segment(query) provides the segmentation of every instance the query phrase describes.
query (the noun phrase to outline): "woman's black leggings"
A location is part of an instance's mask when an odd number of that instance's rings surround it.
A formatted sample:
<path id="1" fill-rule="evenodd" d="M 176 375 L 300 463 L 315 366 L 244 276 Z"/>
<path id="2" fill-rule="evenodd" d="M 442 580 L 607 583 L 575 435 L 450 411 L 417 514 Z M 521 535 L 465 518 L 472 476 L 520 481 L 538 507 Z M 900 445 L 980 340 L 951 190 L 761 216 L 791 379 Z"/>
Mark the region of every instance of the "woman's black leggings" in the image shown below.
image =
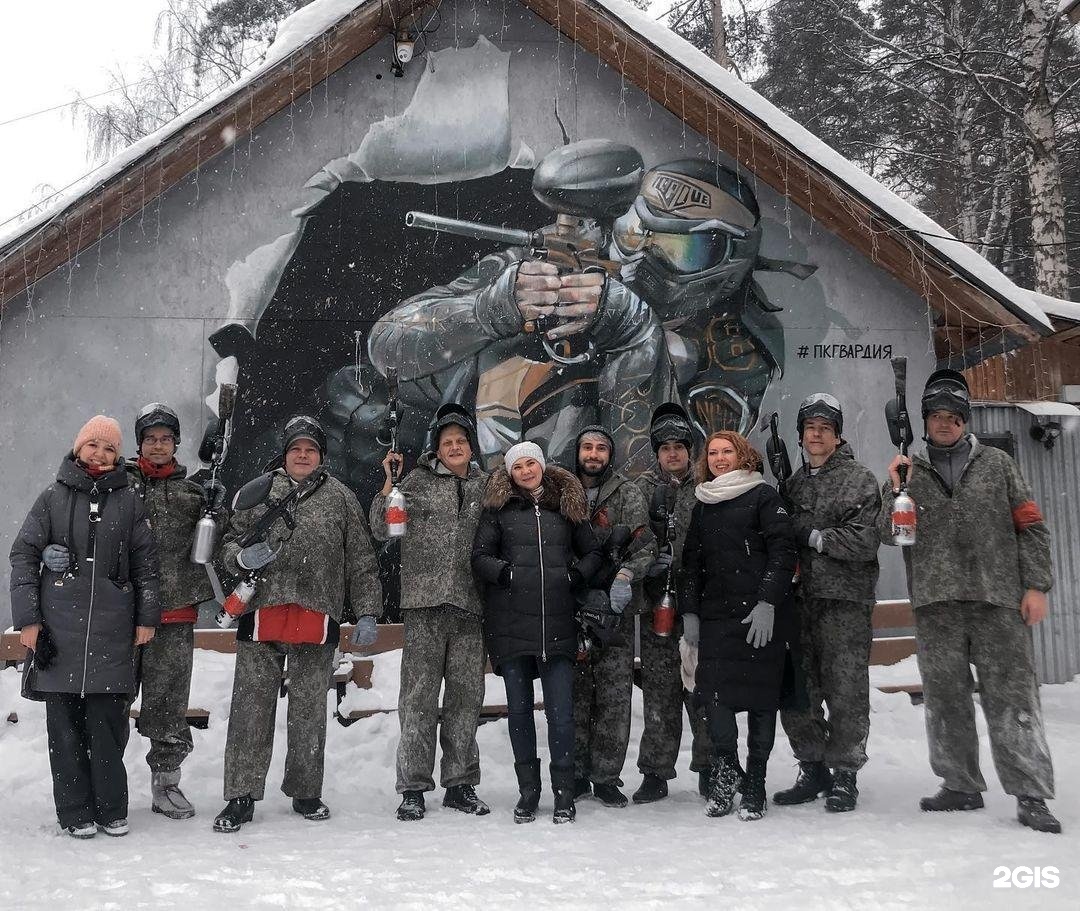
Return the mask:
<path id="1" fill-rule="evenodd" d="M 555 767 L 572 767 L 574 742 L 573 691 L 573 664 L 569 658 L 561 656 L 543 660 L 530 656 L 501 661 L 500 671 L 503 676 L 507 700 L 509 731 L 515 762 L 525 762 L 537 758 L 537 747 L 534 714 L 535 707 L 534 678 L 540 676 L 544 704 L 548 725 L 548 739 L 551 765 Z"/>
<path id="2" fill-rule="evenodd" d="M 738 747 L 738 728 L 735 710 L 709 699 L 706 705 L 709 732 L 715 758 L 737 753 Z M 748 717 L 747 744 L 749 757 L 755 757 L 764 760 L 768 759 L 775 741 L 777 714 L 775 710 L 751 710 L 746 713 Z"/>

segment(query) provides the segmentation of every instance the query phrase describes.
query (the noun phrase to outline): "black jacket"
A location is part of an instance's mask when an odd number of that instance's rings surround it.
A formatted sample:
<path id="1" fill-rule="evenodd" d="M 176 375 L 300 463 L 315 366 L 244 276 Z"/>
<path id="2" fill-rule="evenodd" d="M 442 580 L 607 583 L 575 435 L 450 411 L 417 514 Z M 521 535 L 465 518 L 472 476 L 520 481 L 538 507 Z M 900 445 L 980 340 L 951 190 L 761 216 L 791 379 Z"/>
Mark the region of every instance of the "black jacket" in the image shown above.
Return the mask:
<path id="1" fill-rule="evenodd" d="M 133 646 L 135 626 L 157 627 L 159 620 L 158 556 L 143 502 L 129 483 L 123 465 L 94 480 L 68 455 L 61 464 L 56 481 L 42 492 L 28 514 L 10 551 L 12 622 L 16 629 L 42 622 L 55 644 L 56 655 L 49 667 L 37 672 L 35 687 L 42 692 L 93 693 L 134 693 Z M 75 575 L 51 572 L 41 562 L 42 553 L 48 544 L 62 544 L 72 553 Z M 91 495 L 97 497 L 100 519 L 95 525 L 93 549 L 89 552 Z"/>
<path id="2" fill-rule="evenodd" d="M 699 614 L 701 626 L 696 687 L 699 694 L 735 709 L 775 709 L 779 706 L 789 641 L 794 641 L 797 633 L 790 587 L 797 560 L 792 524 L 779 494 L 767 484 L 761 484 L 728 501 L 714 504 L 699 503 L 694 507 L 682 554 L 679 612 Z M 745 641 L 750 626 L 742 622 L 760 600 L 777 608 L 772 641 L 758 650 Z"/>
<path id="3" fill-rule="evenodd" d="M 538 504 L 517 489 L 505 469 L 497 469 L 489 481 L 483 500 L 484 507 L 472 552 L 472 566 L 478 582 L 484 586 L 484 634 L 493 667 L 498 674 L 501 661 L 522 656 L 575 658 L 576 636 L 574 588 L 591 580 L 604 559 L 590 524 L 584 492 L 574 475 L 551 465 L 544 472 L 543 493 Z"/>

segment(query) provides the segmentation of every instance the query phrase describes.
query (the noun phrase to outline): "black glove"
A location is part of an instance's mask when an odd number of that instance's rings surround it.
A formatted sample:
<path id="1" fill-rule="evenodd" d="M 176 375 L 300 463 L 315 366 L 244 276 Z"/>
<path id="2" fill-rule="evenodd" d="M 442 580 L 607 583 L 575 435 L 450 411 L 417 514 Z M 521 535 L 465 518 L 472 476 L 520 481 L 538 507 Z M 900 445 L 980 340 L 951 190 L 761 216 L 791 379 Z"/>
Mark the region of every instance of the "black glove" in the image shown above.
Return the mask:
<path id="1" fill-rule="evenodd" d="M 663 577 L 670 571 L 673 561 L 673 555 L 669 552 L 661 552 L 653 563 L 649 567 L 646 572 L 647 578 L 656 578 Z"/>
<path id="2" fill-rule="evenodd" d="M 227 493 L 225 486 L 219 481 L 214 480 L 212 482 L 208 480 L 203 486 L 203 493 L 207 503 L 212 512 L 219 512 L 224 506 L 226 501 Z"/>

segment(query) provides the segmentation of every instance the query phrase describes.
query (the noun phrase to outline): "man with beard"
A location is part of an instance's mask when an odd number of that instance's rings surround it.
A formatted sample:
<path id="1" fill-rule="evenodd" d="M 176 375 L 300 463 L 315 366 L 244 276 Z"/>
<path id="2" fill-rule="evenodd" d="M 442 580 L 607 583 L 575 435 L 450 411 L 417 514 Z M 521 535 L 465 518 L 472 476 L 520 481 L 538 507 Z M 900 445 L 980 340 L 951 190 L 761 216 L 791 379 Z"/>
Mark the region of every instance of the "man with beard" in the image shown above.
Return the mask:
<path id="1" fill-rule="evenodd" d="M 591 523 L 603 545 L 614 526 L 626 526 L 633 536 L 625 552 L 634 554 L 621 564 L 609 592 L 610 610 L 618 615 L 618 640 L 600 649 L 593 649 L 578 663 L 574 696 L 575 732 L 575 795 L 582 798 L 591 792 L 604 806 L 625 807 L 628 799 L 619 789 L 629 736 L 633 669 L 635 616 L 645 607 L 640 583 L 657 556 L 655 543 L 642 544 L 638 539 L 648 533 L 648 505 L 638 487 L 613 466 L 616 444 L 610 432 L 598 425 L 590 425 L 579 433 L 576 443 L 576 473 L 586 493 Z"/>

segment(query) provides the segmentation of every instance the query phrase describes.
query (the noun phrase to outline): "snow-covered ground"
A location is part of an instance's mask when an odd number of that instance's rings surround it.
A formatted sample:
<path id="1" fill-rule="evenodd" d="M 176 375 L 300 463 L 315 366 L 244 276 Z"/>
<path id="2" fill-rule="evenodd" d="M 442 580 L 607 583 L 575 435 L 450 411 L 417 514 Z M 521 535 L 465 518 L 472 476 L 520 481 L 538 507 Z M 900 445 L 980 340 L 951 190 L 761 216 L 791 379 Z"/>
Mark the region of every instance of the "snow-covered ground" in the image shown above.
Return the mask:
<path id="1" fill-rule="evenodd" d="M 184 788 L 199 810 L 193 820 L 175 822 L 150 813 L 145 741 L 133 734 L 127 755 L 131 791 L 130 836 L 77 842 L 56 833 L 52 808 L 42 706 L 19 699 L 17 673 L 0 670 L 0 719 L 18 710 L 19 724 L 0 723 L 0 909 L 200 909 L 404 907 L 408 908 L 559 907 L 886 908 L 1076 907 L 1080 874 L 1080 681 L 1043 688 L 1044 707 L 1057 771 L 1059 798 L 1052 805 L 1066 827 L 1064 836 L 1037 835 L 1015 823 L 1013 802 L 998 789 L 980 716 L 989 793 L 984 811 L 950 815 L 922 814 L 916 800 L 937 786 L 927 764 L 922 712 L 903 695 L 874 694 L 869 764 L 860 776 L 861 797 L 857 813 L 826 815 L 821 802 L 794 808 L 772 808 L 760 823 L 706 819 L 690 773 L 687 740 L 670 799 L 650 806 L 613 810 L 585 800 L 574 826 L 554 827 L 546 814 L 530 826 L 514 826 L 509 814 L 517 792 L 505 723 L 486 724 L 479 731 L 484 776 L 479 792 L 494 808 L 491 816 L 473 819 L 441 808 L 437 791 L 424 822 L 404 824 L 395 821 L 394 759 L 398 733 L 396 715 L 380 715 L 346 728 L 329 722 L 325 798 L 334 815 L 327 823 L 309 823 L 294 815 L 279 789 L 284 757 L 284 712 L 279 712 L 275 755 L 265 800 L 257 806 L 255 821 L 234 837 L 213 833 L 209 825 L 221 805 L 223 751 L 231 680 L 231 657 L 199 652 L 193 701 L 212 711 L 209 730 L 194 730 L 195 750 L 184 766 Z M 1057 888 L 993 888 L 996 867 L 1057 867 Z M 395 655 L 377 665 L 373 692 L 348 697 L 358 705 L 394 694 Z M 794 759 L 781 734 L 770 765 L 769 791 L 791 783 Z M 634 729 L 624 777 L 631 790 L 640 781 L 635 764 L 641 721 L 640 695 L 635 692 Z"/>

